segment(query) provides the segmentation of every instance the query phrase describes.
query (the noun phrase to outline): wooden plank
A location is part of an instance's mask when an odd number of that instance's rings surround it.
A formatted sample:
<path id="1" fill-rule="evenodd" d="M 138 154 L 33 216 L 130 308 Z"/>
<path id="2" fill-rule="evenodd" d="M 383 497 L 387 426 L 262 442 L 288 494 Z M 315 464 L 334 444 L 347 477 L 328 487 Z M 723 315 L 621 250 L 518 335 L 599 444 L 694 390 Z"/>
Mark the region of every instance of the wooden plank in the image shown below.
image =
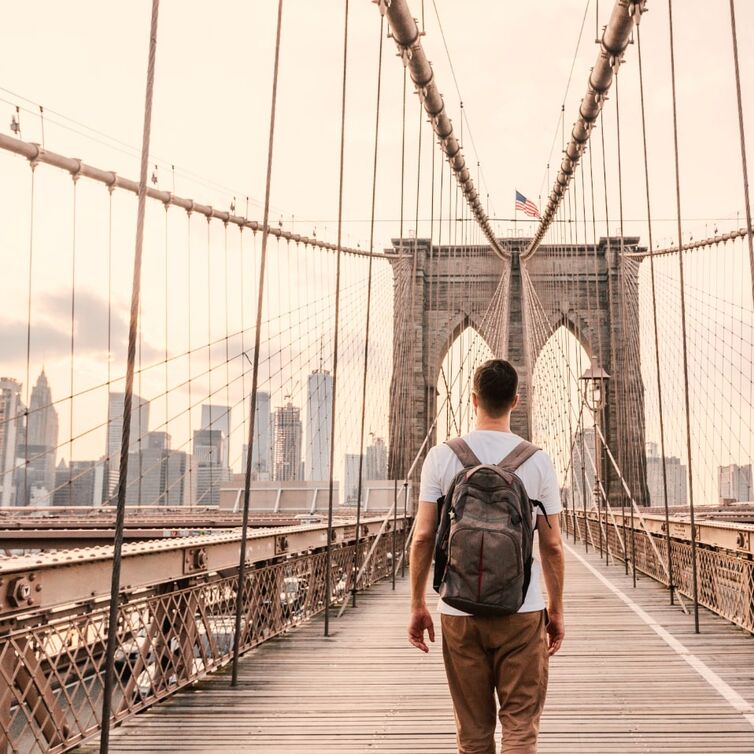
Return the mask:
<path id="1" fill-rule="evenodd" d="M 323 638 L 321 618 L 261 646 L 243 658 L 238 689 L 229 688 L 229 673 L 223 671 L 127 722 L 112 735 L 111 752 L 127 754 L 142 752 L 221 752 L 285 754 L 357 752 L 430 753 L 456 752 L 452 711 L 444 677 L 439 640 L 426 657 L 408 645 L 405 636 L 408 595 L 408 582 L 399 580 L 395 594 L 386 582 L 359 597 L 359 606 L 332 623 L 333 635 Z M 662 751 L 671 754 L 737 754 L 754 751 L 754 726 L 573 555 L 567 556 L 567 638 L 562 652 L 551 661 L 550 691 L 543 718 L 539 751 L 543 754 L 625 754 Z M 702 611 L 702 634 L 694 635 L 692 618 L 668 603 L 667 593 L 651 579 L 641 577 L 636 591 L 620 566 L 605 567 L 592 552 L 586 559 L 750 703 L 754 703 L 754 644 L 750 636 L 707 611 Z M 92 743 L 81 751 L 95 752 Z"/>

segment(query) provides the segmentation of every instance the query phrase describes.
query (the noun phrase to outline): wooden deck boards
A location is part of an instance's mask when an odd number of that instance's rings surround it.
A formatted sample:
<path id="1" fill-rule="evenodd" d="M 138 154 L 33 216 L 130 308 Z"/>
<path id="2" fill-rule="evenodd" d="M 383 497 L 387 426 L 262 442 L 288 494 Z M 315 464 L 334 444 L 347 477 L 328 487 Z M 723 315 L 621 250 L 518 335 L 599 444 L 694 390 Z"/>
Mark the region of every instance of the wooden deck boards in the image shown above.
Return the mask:
<path id="1" fill-rule="evenodd" d="M 359 606 L 332 623 L 332 637 L 323 638 L 321 619 L 265 644 L 243 658 L 238 689 L 230 689 L 228 672 L 221 672 L 131 720 L 112 733 L 111 752 L 121 754 L 144 752 L 267 752 L 271 754 L 389 752 L 396 754 L 456 752 L 451 706 L 444 678 L 439 640 L 427 657 L 410 647 L 405 638 L 408 583 L 399 580 L 395 595 L 387 582 L 359 597 Z M 582 563 L 583 550 L 579 544 L 568 555 L 567 592 L 567 638 L 562 652 L 552 660 L 550 690 L 542 722 L 539 750 L 542 754 L 664 752 L 671 754 L 735 754 L 754 751 L 754 701 L 754 642 L 747 634 L 703 610 L 700 636 L 693 633 L 693 619 L 668 604 L 666 591 L 644 576 L 634 591 L 621 566 L 604 567 L 591 552 L 586 559 L 706 666 L 739 698 L 737 708 Z"/>

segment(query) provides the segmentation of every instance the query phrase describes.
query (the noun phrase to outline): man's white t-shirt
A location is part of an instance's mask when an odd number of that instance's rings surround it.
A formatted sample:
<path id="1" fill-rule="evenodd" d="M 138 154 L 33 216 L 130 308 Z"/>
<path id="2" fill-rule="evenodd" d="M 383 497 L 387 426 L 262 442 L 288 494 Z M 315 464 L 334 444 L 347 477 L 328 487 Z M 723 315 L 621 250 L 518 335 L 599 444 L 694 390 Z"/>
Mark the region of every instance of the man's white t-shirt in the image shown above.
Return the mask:
<path id="1" fill-rule="evenodd" d="M 548 515 L 559 513 L 562 509 L 557 475 L 550 457 L 543 451 L 538 451 L 520 466 L 516 473 L 523 483 L 530 499 L 541 501 Z M 432 448 L 428 453 L 422 469 L 419 501 L 435 503 L 441 497 L 445 495 L 453 479 L 462 468 L 462 464 L 447 444 L 443 443 Z M 486 464 L 497 464 L 521 442 L 522 438 L 514 433 L 494 430 L 475 430 L 462 437 L 480 461 Z M 545 609 L 545 603 L 541 586 L 541 572 L 539 563 L 535 557 L 532 564 L 531 577 L 525 600 L 518 612 L 530 612 Z M 450 615 L 470 615 L 439 600 L 439 612 Z M 536 508 L 538 515 L 543 515 L 540 509 Z"/>

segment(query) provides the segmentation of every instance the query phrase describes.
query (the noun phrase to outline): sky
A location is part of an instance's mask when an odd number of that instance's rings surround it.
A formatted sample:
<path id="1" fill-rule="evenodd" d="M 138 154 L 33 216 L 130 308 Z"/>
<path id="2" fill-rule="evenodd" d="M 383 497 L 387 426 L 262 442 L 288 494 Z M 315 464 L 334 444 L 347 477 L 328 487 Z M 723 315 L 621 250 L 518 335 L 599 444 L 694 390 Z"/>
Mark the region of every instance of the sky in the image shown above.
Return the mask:
<path id="1" fill-rule="evenodd" d="M 426 33 L 422 40 L 473 174 L 482 178 L 480 188 L 500 236 L 510 235 L 515 189 L 537 202 L 553 179 L 561 145 L 561 105 L 566 140 L 596 54 L 595 29 L 605 23 L 612 3 L 577 0 L 514 3 L 507 0 L 411 0 L 410 5 Z M 276 6 L 272 0 L 199 2 L 163 0 L 160 10 L 150 165 L 159 187 L 226 210 L 235 199 L 237 212 L 262 219 Z M 5 134 L 17 104 L 21 107 L 21 138 L 44 143 L 47 148 L 136 179 L 142 126 L 150 2 L 112 3 L 77 0 L 63 4 L 44 1 L 7 5 L 0 35 L 0 127 Z M 343 38 L 343 2 L 285 0 L 271 197 L 271 219 L 297 231 L 334 241 L 337 233 L 339 132 Z M 3 257 L 0 372 L 25 380 L 25 336 L 30 228 L 34 235 L 32 379 L 44 362 L 58 396 L 68 384 L 65 323 L 70 307 L 73 194 L 70 177 L 42 166 L 35 177 L 35 215 L 30 217 L 30 172 L 23 159 L 0 153 L 0 252 Z M 743 196 L 727 2 L 676 1 L 676 55 L 684 238 L 743 226 Z M 368 247 L 379 19 L 377 7 L 367 0 L 350 1 L 344 184 L 343 243 Z M 676 232 L 667 4 L 650 1 L 641 25 L 655 240 L 660 247 L 672 243 Z M 108 197 L 103 188 L 81 181 L 76 190 L 77 390 L 101 380 Z M 400 184 L 402 67 L 389 38 L 384 49 L 375 246 L 382 249 L 400 232 Z M 625 232 L 647 237 L 638 95 L 637 45 L 631 45 L 620 78 Z M 113 197 L 113 336 L 122 350 L 128 308 L 135 200 L 118 192 Z M 425 123 L 421 164 L 417 165 L 418 100 L 409 88 L 406 124 L 405 234 L 414 229 L 416 170 L 430 170 L 433 146 Z M 745 117 L 750 153 L 753 149 L 754 6 L 737 2 Z M 143 359 L 160 354 L 164 281 L 159 278 L 155 267 L 145 278 Z M 609 102 L 605 114 L 611 196 L 616 196 L 615 108 Z M 163 208 L 151 207 L 148 215 L 146 249 L 164 246 Z M 177 275 L 187 228 L 170 213 L 171 254 Z M 429 235 L 429 191 L 419 196 L 419 236 Z M 92 456 L 102 443 L 99 437 L 80 445 L 81 456 Z M 212 229 L 211 247 L 223 245 L 222 227 Z M 177 310 L 168 314 L 176 331 L 185 315 Z M 535 226 L 520 219 L 514 231 L 528 234 Z M 192 243 L 205 233 L 194 220 Z M 209 306 L 196 291 L 197 308 Z M 87 357 L 87 341 L 98 343 Z M 615 208 L 609 225 L 617 226 Z"/>

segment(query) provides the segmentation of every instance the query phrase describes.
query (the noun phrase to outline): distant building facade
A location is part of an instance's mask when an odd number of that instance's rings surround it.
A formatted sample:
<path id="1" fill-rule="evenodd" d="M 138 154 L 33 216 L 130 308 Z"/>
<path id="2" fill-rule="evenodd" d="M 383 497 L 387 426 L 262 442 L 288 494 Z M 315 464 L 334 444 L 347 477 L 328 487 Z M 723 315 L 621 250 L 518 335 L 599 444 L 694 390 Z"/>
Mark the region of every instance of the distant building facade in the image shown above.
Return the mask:
<path id="1" fill-rule="evenodd" d="M 104 459 L 97 461 L 75 460 L 68 464 L 62 459 L 56 468 L 55 487 L 53 498 L 53 505 L 63 507 L 86 507 L 99 506 L 101 502 L 104 479 L 105 464 Z"/>
<path id="2" fill-rule="evenodd" d="M 305 476 L 307 480 L 316 481 L 329 479 L 330 473 L 330 454 L 332 423 L 332 409 L 333 387 L 332 376 L 328 371 L 320 369 L 310 374 L 307 383 L 307 428 L 306 443 Z"/>
<path id="3" fill-rule="evenodd" d="M 123 425 L 125 393 L 116 393 L 110 392 L 108 399 L 108 420 L 106 453 L 107 479 L 104 496 L 105 500 L 113 499 L 117 493 Z M 149 423 L 149 402 L 133 393 L 129 440 L 129 453 L 136 453 L 142 448 L 142 440 L 148 431 Z"/>
<path id="4" fill-rule="evenodd" d="M 273 452 L 272 456 L 273 478 L 278 481 L 286 481 L 301 479 L 301 458 L 302 424 L 300 416 L 300 409 L 289 402 L 286 405 L 275 410 L 272 420 L 273 434 Z"/>
<path id="5" fill-rule="evenodd" d="M 365 459 L 364 478 L 370 480 L 382 480 L 387 479 L 387 466 L 388 458 L 387 447 L 383 438 L 375 437 L 372 443 L 367 446 Z"/>
<path id="6" fill-rule="evenodd" d="M 668 455 L 665 459 L 665 474 L 667 481 L 667 503 L 669 507 L 687 505 L 688 499 L 687 488 L 688 484 L 687 475 L 687 466 L 681 463 L 680 458 Z M 647 472 L 647 484 L 650 496 L 650 504 L 654 506 L 663 506 L 665 501 L 662 457 L 658 455 L 656 443 L 647 443 L 647 450 L 646 464 Z"/>
<path id="7" fill-rule="evenodd" d="M 731 464 L 730 465 L 718 467 L 718 483 L 719 497 L 720 501 L 752 501 L 754 498 L 752 491 L 752 464 L 743 465 Z"/>
<path id="8" fill-rule="evenodd" d="M 252 478 L 258 480 L 271 480 L 272 472 L 272 426 L 270 393 L 258 390 L 256 399 L 255 414 L 254 438 L 252 450 Z M 247 450 L 245 450 L 242 467 L 245 473 Z"/>
<path id="9" fill-rule="evenodd" d="M 11 378 L 0 378 L 0 507 L 9 507 L 17 504 L 16 496 L 17 466 L 17 451 L 19 443 L 19 430 L 23 425 L 22 419 L 23 407 L 20 395 L 21 385 L 15 380 Z"/>
<path id="10" fill-rule="evenodd" d="M 224 405 L 206 404 L 201 407 L 201 430 L 217 430 L 221 431 L 223 436 L 222 457 L 217 459 L 223 467 L 230 467 L 230 445 L 231 423 L 231 407 Z"/>
<path id="11" fill-rule="evenodd" d="M 201 429 L 195 431 L 193 437 L 193 459 L 196 478 L 196 497 L 194 502 L 199 505 L 218 505 L 220 497 L 220 486 L 230 478 L 230 469 L 225 464 L 227 442 L 224 433 L 221 429 Z"/>
<path id="12" fill-rule="evenodd" d="M 59 428 L 58 415 L 53 403 L 51 390 L 43 368 L 31 392 L 25 442 L 29 444 L 23 456 L 28 460 L 27 473 L 25 483 L 24 504 L 30 504 L 33 498 L 35 505 L 52 504 L 52 497 L 55 487 L 56 462 Z"/>
<path id="13" fill-rule="evenodd" d="M 358 502 L 359 482 L 359 472 L 360 466 L 363 456 L 356 454 L 345 454 L 344 495 L 344 504 L 350 505 L 354 505 Z M 362 502 L 363 500 L 363 491 L 364 487 L 362 487 Z"/>

